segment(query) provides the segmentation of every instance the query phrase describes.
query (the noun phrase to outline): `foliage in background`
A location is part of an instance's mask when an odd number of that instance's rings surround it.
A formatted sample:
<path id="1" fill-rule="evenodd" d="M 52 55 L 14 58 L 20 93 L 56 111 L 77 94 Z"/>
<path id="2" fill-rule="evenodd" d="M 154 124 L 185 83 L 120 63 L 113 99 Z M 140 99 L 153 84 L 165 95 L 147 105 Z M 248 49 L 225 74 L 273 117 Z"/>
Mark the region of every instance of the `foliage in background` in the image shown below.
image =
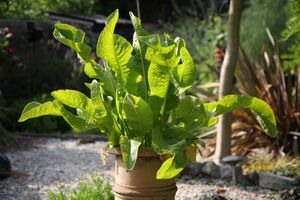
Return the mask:
<path id="1" fill-rule="evenodd" d="M 287 0 L 277 0 L 276 3 L 272 0 L 249 0 L 247 6 L 243 12 L 242 16 L 241 25 L 241 45 L 245 50 L 252 60 L 253 57 L 257 62 L 260 58 L 261 52 L 263 45 L 268 44 L 268 38 L 266 34 L 266 28 L 269 28 L 272 33 L 277 40 L 280 36 L 281 32 L 285 26 L 286 14 L 284 8 L 286 4 Z"/>
<path id="2" fill-rule="evenodd" d="M 70 84 L 69 80 L 73 79 L 75 82 L 75 78 L 71 75 L 75 75 L 77 69 L 82 69 L 79 67 L 75 67 L 72 63 L 73 58 L 68 52 L 58 51 L 59 47 L 53 45 L 53 41 L 49 40 L 48 42 L 43 41 L 35 43 L 29 43 L 21 39 L 22 44 L 17 44 L 13 47 L 18 54 L 19 62 L 15 64 L 7 62 L 2 65 L 5 69 L 2 74 L 2 86 L 1 86 L 4 97 L 9 104 L 14 100 L 20 98 L 29 98 L 53 90 L 54 88 L 59 89 L 67 83 Z M 16 84 L 16 80 L 23 84 Z M 84 86 L 78 86 L 72 86 L 81 88 Z M 32 79 L 34 76 L 34 80 L 38 80 L 38 83 Z M 38 55 L 38 59 L 36 59 Z"/>
<path id="3" fill-rule="evenodd" d="M 288 68 L 289 69 L 295 69 L 295 67 L 300 66 L 300 1 L 298 0 L 289 0 L 287 6 L 286 5 L 286 10 L 288 14 L 288 18 L 286 23 L 286 27 L 283 31 L 282 34 L 282 38 L 283 42 L 287 42 L 288 46 L 287 47 L 289 52 L 287 54 L 283 54 L 282 57 L 284 61 L 284 66 Z"/>
<path id="4" fill-rule="evenodd" d="M 170 0 L 171 4 L 172 5 L 175 18 L 179 18 L 183 16 L 199 19 L 205 20 L 209 20 L 211 17 L 211 15 L 221 15 L 222 13 L 226 13 L 229 8 L 229 0 L 196 0 L 182 1 Z"/>
<path id="5" fill-rule="evenodd" d="M 121 16 L 128 18 L 128 12 L 132 10 L 136 10 L 136 1 L 110 0 L 0 0 L 0 19 L 26 19 L 47 20 L 47 12 L 59 12 L 67 14 L 79 14 L 88 15 L 97 14 L 108 15 L 115 9 L 119 8 L 121 12 Z M 142 12 L 144 20 L 145 19 L 149 22 L 155 22 L 159 19 L 166 19 L 170 17 L 171 10 L 170 8 L 171 6 L 169 1 L 153 0 L 151 1 L 140 1 L 140 5 Z M 152 12 L 155 10 L 156 12 Z"/>
<path id="6" fill-rule="evenodd" d="M 0 18 L 5 19 L 46 19 L 47 11 L 60 12 L 68 13 L 85 14 L 91 14 L 95 12 L 96 0 L 62 0 L 64 1 L 58 0 L 5 0 L 0 2 Z"/>
<path id="7" fill-rule="evenodd" d="M 23 131 L 43 133 L 54 132 L 62 132 L 70 130 L 64 121 L 58 118 L 53 118 L 37 119 L 25 124 L 16 124 L 17 120 L 25 102 L 32 100 L 40 101 L 48 98 L 43 94 L 53 90 L 65 87 L 69 88 L 78 89 L 85 91 L 85 87 L 83 83 L 86 79 L 82 72 L 83 70 L 74 53 L 66 49 L 52 39 L 48 40 L 42 40 L 33 42 L 29 41 L 24 33 L 24 30 L 4 28 L 0 30 L 0 97 L 0 106 L 8 108 L 4 113 L 6 118 L 0 117 L 0 122 L 8 131 Z"/>
<path id="8" fill-rule="evenodd" d="M 246 173 L 250 173 L 255 171 L 259 173 L 260 172 L 267 172 L 285 176 L 294 177 L 300 176 L 300 158 L 298 157 L 293 157 L 283 154 L 283 153 L 277 156 L 275 156 L 269 153 L 263 152 L 256 152 L 256 154 L 251 154 L 244 165 L 243 166 L 243 171 Z"/>
<path id="9" fill-rule="evenodd" d="M 294 131 L 300 131 L 300 78 L 299 80 L 300 70 L 296 77 L 290 73 L 284 74 L 284 70 L 280 58 L 280 52 L 277 43 L 268 31 L 268 35 L 270 39 L 271 49 L 264 49 L 262 57 L 265 59 L 259 64 L 254 64 L 249 58 L 244 51 L 240 51 L 240 58 L 238 70 L 236 72 L 236 78 L 238 79 L 241 86 L 240 90 L 243 94 L 255 96 L 264 100 L 271 106 L 276 117 L 277 125 L 279 134 L 275 141 L 272 141 L 273 145 L 271 147 L 277 151 L 283 147 L 285 152 L 291 152 L 292 136 L 288 133 Z M 249 133 L 251 128 L 259 132 L 259 127 L 252 124 L 248 129 L 240 128 Z M 245 120 L 245 123 L 250 122 L 254 120 Z M 253 116 L 249 115 L 247 116 L 253 119 Z M 260 142 L 259 138 L 256 142 Z"/>
<path id="10" fill-rule="evenodd" d="M 112 188 L 107 181 L 103 180 L 104 179 L 98 176 L 94 176 L 93 178 L 92 176 L 92 180 L 80 183 L 79 187 L 70 191 L 65 191 L 59 190 L 59 192 L 49 191 L 48 196 L 49 196 L 49 200 L 113 200 L 114 198 L 113 191 L 112 193 Z"/>
<path id="11" fill-rule="evenodd" d="M 208 20 L 196 20 L 193 18 L 185 17 L 180 19 L 174 23 L 166 23 L 162 24 L 161 32 L 166 31 L 184 38 L 187 38 L 187 45 L 194 60 L 198 73 L 198 82 L 203 84 L 209 82 L 217 80 L 216 74 L 212 73 L 215 69 L 214 56 L 214 51 L 217 46 L 225 47 L 226 41 L 226 21 L 227 19 L 221 16 L 216 16 L 210 15 Z"/>
<path id="12" fill-rule="evenodd" d="M 262 133 L 264 132 L 258 124 L 256 118 L 252 112 L 246 111 L 236 111 L 233 113 L 234 121 L 232 125 L 232 154 L 243 155 L 247 154 L 256 148 L 267 147 L 272 151 L 278 152 L 282 147 L 285 152 L 292 152 L 292 147 L 293 138 L 288 132 L 300 132 L 300 80 L 299 78 L 300 70 L 298 70 L 298 74 L 287 73 L 285 74 L 281 63 L 279 47 L 269 31 L 267 31 L 266 34 L 269 40 L 268 48 L 265 47 L 261 53 L 262 60 L 258 65 L 256 61 L 251 60 L 244 50 L 241 49 L 239 55 L 238 67 L 235 74 L 237 80 L 236 91 L 245 95 L 255 96 L 262 99 L 268 103 L 272 108 L 276 117 L 278 132 L 278 136 L 275 140 Z M 215 147 L 216 138 L 212 138 L 208 143 L 204 155 L 209 156 L 213 154 Z M 212 94 L 207 94 L 212 96 Z"/>
<path id="13" fill-rule="evenodd" d="M 108 15 L 115 9 L 119 8 L 121 17 L 128 18 L 128 11 L 136 11 L 136 1 L 110 0 L 33 0 L 2 0 L 0 3 L 0 19 L 28 19 L 47 20 L 47 12 L 59 12 L 69 14 L 81 14 L 88 15 L 97 14 Z M 216 14 L 227 12 L 229 0 L 194 0 L 186 1 L 170 0 L 166 1 L 156 0 L 150 1 L 139 1 L 143 20 L 144 22 L 155 23 L 160 20 L 166 21 L 177 17 L 173 16 L 183 15 L 208 20 L 211 11 Z"/>
<path id="14" fill-rule="evenodd" d="M 7 147 L 8 143 L 9 140 L 11 139 L 9 134 L 5 127 L 1 124 L 4 122 L 7 122 L 8 121 L 6 112 L 9 110 L 1 105 L 3 104 L 0 103 L 0 152 L 2 147 Z M 1 98 L 1 93 L 0 96 Z"/>
<path id="15" fill-rule="evenodd" d="M 16 57 L 14 54 L 14 50 L 12 47 L 11 40 L 12 42 L 13 36 L 13 31 L 7 27 L 0 27 L 0 79 L 6 78 L 5 75 L 7 70 L 17 64 Z"/>

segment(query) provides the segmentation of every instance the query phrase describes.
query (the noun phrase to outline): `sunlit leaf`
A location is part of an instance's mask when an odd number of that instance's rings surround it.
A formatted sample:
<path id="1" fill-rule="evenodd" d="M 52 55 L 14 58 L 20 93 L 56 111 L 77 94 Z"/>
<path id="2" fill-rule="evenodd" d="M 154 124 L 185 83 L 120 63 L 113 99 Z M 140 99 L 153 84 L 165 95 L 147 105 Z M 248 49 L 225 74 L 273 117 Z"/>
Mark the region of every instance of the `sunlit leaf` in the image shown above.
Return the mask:
<path id="1" fill-rule="evenodd" d="M 264 101 L 254 97 L 245 96 L 241 95 L 229 95 L 224 97 L 217 102 L 209 103 L 206 104 L 206 108 L 215 116 L 223 114 L 227 112 L 230 112 L 234 110 L 239 109 L 245 108 L 246 109 L 250 109 L 256 113 L 258 118 L 258 121 L 267 134 L 272 137 L 275 137 L 277 134 L 276 122 L 274 114 L 270 106 L 265 102 Z"/>
<path id="2" fill-rule="evenodd" d="M 91 59 L 91 55 L 92 49 L 89 45 L 85 44 L 85 33 L 82 31 L 70 25 L 58 22 L 55 24 L 55 28 L 53 34 L 54 38 L 56 39 L 63 44 L 70 47 L 71 48 L 75 51 L 76 51 L 80 58 L 86 62 L 87 62 Z"/>
<path id="3" fill-rule="evenodd" d="M 120 145 L 122 153 L 123 161 L 126 169 L 128 170 L 132 170 L 134 167 L 137 159 L 138 153 L 138 149 L 141 144 L 141 139 L 139 138 L 130 139 L 130 140 L 126 137 L 125 136 L 121 136 L 120 139 Z"/>

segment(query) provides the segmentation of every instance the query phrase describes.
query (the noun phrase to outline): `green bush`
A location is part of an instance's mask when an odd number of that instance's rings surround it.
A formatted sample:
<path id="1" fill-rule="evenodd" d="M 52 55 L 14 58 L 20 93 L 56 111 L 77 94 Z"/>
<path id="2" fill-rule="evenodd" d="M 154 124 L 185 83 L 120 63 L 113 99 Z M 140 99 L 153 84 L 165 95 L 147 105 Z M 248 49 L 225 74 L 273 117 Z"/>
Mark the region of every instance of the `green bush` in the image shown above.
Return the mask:
<path id="1" fill-rule="evenodd" d="M 284 66 L 288 68 L 289 69 L 293 69 L 295 66 L 300 65 L 300 13 L 300 1 L 298 0 L 289 0 L 289 1 L 286 7 L 286 10 L 288 14 L 288 18 L 286 26 L 282 33 L 282 40 L 287 43 L 289 53 L 283 55 L 282 57 L 284 60 Z"/>
<path id="2" fill-rule="evenodd" d="M 278 39 L 282 30 L 283 30 L 285 26 L 286 14 L 284 9 L 283 9 L 286 4 L 287 0 L 277 0 L 275 3 L 274 0 L 263 0 L 265 1 L 257 0 L 249 0 L 247 6 L 242 15 L 241 26 L 241 43 L 242 47 L 246 50 L 247 54 L 251 57 L 255 59 L 259 59 L 259 55 L 264 44 L 269 44 L 269 40 L 266 32 L 266 28 L 269 28 L 271 32 L 275 39 Z"/>
<path id="3" fill-rule="evenodd" d="M 29 101 L 40 101 L 49 98 L 43 94 L 55 89 L 59 89 L 64 87 L 78 89 L 85 91 L 86 89 L 83 83 L 86 79 L 82 74 L 83 69 L 80 65 L 75 54 L 69 50 L 65 50 L 51 40 L 36 42 L 30 42 L 25 38 L 19 35 L 24 33 L 18 29 L 1 28 L 0 33 L 0 106 L 7 108 L 2 116 L 0 112 L 0 123 L 10 131 L 23 131 L 43 133 L 58 132 L 63 132 L 71 130 L 62 119 L 45 117 L 44 119 L 36 119 L 24 124 L 17 124 L 17 120 L 22 110 L 22 106 Z"/>
<path id="4" fill-rule="evenodd" d="M 100 177 L 96 176 L 94 178 L 93 176 L 91 181 L 84 182 L 79 185 L 79 187 L 73 190 L 68 192 L 60 191 L 56 193 L 52 191 L 49 191 L 49 200 L 113 200 L 114 198 L 112 190 L 112 187 L 105 181 Z"/>
<path id="5" fill-rule="evenodd" d="M 6 1 L 0 1 L 0 18 L 13 19 L 46 19 L 47 13 L 49 11 L 69 13 L 86 14 L 90 14 L 94 13 L 95 6 L 96 4 L 96 0 L 51 0 L 52 1 L 46 0 L 8 0 Z"/>

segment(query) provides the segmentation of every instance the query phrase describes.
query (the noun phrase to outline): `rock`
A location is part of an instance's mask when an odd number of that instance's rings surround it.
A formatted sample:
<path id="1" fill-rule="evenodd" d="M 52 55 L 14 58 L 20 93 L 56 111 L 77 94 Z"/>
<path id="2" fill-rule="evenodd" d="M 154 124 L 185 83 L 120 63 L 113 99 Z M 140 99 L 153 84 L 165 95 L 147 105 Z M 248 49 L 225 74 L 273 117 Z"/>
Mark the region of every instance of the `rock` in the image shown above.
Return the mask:
<path id="1" fill-rule="evenodd" d="M 249 179 L 253 185 L 258 185 L 258 173 L 254 171 L 254 172 L 251 173 L 247 175 Z"/>
<path id="2" fill-rule="evenodd" d="M 181 175 L 195 177 L 199 176 L 204 165 L 204 163 L 200 163 L 196 162 L 197 163 L 192 163 L 188 164 L 185 168 L 181 173 Z"/>
<path id="3" fill-rule="evenodd" d="M 221 165 L 220 168 L 220 178 L 225 179 L 230 179 L 232 176 L 232 167 L 229 165 Z"/>
<path id="4" fill-rule="evenodd" d="M 249 176 L 241 175 L 239 177 L 238 175 L 237 183 L 241 186 L 248 186 L 252 185 L 252 183 L 248 177 Z"/>
<path id="5" fill-rule="evenodd" d="M 216 178 L 220 177 L 220 167 L 217 165 L 212 161 L 209 161 L 205 163 L 204 164 L 202 168 L 202 173 L 203 173 L 210 176 L 214 178 Z"/>
<path id="6" fill-rule="evenodd" d="M 2 153 L 0 153 L 0 180 L 2 180 L 8 177 L 9 177 L 8 173 L 11 172 L 11 165 L 10 161 L 6 155 Z"/>
<path id="7" fill-rule="evenodd" d="M 236 178 L 237 176 L 237 182 L 239 178 L 239 177 L 243 175 L 243 171 L 241 166 L 236 166 L 234 167 Z"/>
<path id="8" fill-rule="evenodd" d="M 283 176 L 269 173 L 259 173 L 259 186 L 261 186 L 261 187 L 273 190 L 281 190 L 289 188 L 293 186 L 294 184 L 295 183 L 293 178 Z"/>

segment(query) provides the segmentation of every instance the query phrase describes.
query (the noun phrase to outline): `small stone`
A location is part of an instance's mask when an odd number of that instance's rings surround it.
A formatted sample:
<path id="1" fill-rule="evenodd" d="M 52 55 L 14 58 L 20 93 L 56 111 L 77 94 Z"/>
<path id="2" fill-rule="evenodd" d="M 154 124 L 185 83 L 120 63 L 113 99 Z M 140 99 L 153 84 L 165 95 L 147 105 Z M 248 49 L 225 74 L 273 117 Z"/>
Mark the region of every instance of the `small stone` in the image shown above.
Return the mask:
<path id="1" fill-rule="evenodd" d="M 259 186 L 273 190 L 280 190 L 285 189 L 291 187 L 294 183 L 294 179 L 292 178 L 279 175 L 268 173 L 259 173 Z"/>
<path id="2" fill-rule="evenodd" d="M 254 171 L 255 172 L 253 172 L 249 174 L 248 175 L 249 180 L 250 180 L 253 185 L 258 185 L 258 173 Z"/>
<path id="3" fill-rule="evenodd" d="M 4 173 L 10 173 L 11 171 L 11 165 L 10 161 L 6 155 L 2 153 L 0 153 L 0 180 L 2 180 L 10 176 Z"/>
<path id="4" fill-rule="evenodd" d="M 220 177 L 220 167 L 217 165 L 212 161 L 209 161 L 205 163 L 204 164 L 202 168 L 202 173 L 203 173 L 210 176 L 214 178 L 216 178 Z"/>
<path id="5" fill-rule="evenodd" d="M 181 175 L 193 177 L 197 177 L 201 172 L 202 169 L 204 165 L 204 163 L 200 163 L 196 162 L 198 163 L 191 163 L 185 167 L 185 168 L 181 173 Z"/>
<path id="6" fill-rule="evenodd" d="M 220 168 L 220 178 L 225 179 L 230 179 L 232 176 L 232 167 L 229 165 L 221 165 Z"/>
<path id="7" fill-rule="evenodd" d="M 237 181 L 240 186 L 248 186 L 252 185 L 252 183 L 248 177 L 244 175 L 240 175 L 239 177 L 238 175 L 238 180 Z"/>

